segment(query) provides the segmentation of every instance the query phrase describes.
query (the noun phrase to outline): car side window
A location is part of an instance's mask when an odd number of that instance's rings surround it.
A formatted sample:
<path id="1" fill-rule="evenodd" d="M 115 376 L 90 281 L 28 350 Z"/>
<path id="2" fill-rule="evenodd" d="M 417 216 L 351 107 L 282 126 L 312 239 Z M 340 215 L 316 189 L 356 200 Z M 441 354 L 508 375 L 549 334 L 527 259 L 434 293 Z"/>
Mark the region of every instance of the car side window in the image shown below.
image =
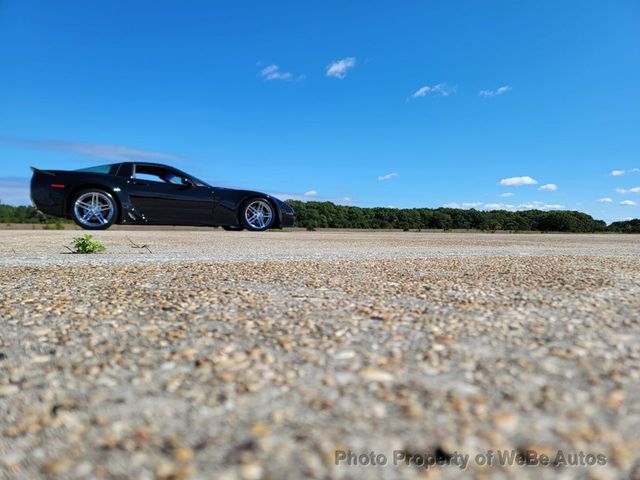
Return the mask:
<path id="1" fill-rule="evenodd" d="M 183 178 L 179 175 L 169 169 L 155 166 L 145 165 L 136 165 L 134 176 L 135 179 L 163 183 L 168 183 L 176 185 L 183 185 Z"/>
<path id="2" fill-rule="evenodd" d="M 184 184 L 183 183 L 183 177 L 179 176 L 173 172 L 169 171 L 166 171 L 163 175 L 163 179 L 165 182 L 180 185 Z"/>
<path id="3" fill-rule="evenodd" d="M 135 179 L 148 181 L 164 183 L 164 180 L 161 179 L 160 176 L 152 174 L 139 172 L 136 172 L 134 176 Z"/>

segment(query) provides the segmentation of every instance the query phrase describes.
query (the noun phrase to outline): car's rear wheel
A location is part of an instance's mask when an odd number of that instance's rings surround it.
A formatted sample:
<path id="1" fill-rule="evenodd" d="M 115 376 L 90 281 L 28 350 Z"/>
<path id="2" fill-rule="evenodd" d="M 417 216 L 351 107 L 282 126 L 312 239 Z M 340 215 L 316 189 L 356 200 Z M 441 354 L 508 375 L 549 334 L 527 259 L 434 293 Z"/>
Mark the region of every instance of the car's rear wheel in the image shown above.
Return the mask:
<path id="1" fill-rule="evenodd" d="M 118 217 L 118 208 L 114 199 L 110 193 L 106 191 L 98 189 L 87 189 L 79 192 L 74 196 L 71 206 L 71 215 L 75 223 L 83 229 L 92 230 L 104 230 L 113 225 Z"/>
<path id="2" fill-rule="evenodd" d="M 226 225 L 221 227 L 226 231 L 242 231 L 244 228 L 241 226 Z"/>
<path id="3" fill-rule="evenodd" d="M 275 220 L 275 210 L 271 203 L 266 198 L 254 198 L 244 202 L 241 212 L 240 219 L 242 224 L 247 230 L 256 231 L 262 231 L 266 230 L 272 226 Z"/>

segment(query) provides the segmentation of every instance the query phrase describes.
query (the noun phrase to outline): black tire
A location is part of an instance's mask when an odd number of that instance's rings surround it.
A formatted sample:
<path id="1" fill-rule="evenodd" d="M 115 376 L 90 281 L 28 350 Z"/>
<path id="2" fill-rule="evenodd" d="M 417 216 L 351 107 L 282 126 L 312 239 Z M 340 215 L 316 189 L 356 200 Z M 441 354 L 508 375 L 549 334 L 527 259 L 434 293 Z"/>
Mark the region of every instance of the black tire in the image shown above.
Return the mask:
<path id="1" fill-rule="evenodd" d="M 244 228 L 240 226 L 226 225 L 221 227 L 224 229 L 222 230 L 229 231 L 233 231 L 235 232 L 244 230 Z"/>
<path id="2" fill-rule="evenodd" d="M 243 202 L 240 212 L 240 222 L 243 227 L 250 231 L 264 231 L 270 228 L 274 225 L 276 218 L 276 210 L 273 204 L 267 199 L 263 197 L 254 197 Z M 254 208 L 256 214 L 261 213 L 261 215 L 257 217 L 250 212 L 250 208 Z M 268 219 L 266 216 L 266 212 L 270 212 Z"/>
<path id="3" fill-rule="evenodd" d="M 108 191 L 97 188 L 89 188 L 77 192 L 73 197 L 70 206 L 70 216 L 77 225 L 86 230 L 106 230 L 117 221 L 119 214 L 118 204 L 113 197 Z"/>

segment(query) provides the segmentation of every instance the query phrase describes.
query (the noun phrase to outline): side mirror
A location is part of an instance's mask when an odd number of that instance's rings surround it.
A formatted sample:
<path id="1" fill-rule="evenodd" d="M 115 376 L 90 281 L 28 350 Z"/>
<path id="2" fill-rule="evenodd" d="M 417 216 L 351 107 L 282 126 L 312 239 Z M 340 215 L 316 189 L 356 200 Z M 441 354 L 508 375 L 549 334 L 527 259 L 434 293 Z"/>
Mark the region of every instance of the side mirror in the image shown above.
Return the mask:
<path id="1" fill-rule="evenodd" d="M 195 186 L 194 182 L 190 179 L 186 177 L 183 177 L 182 180 L 182 185 L 188 187 L 193 187 Z"/>

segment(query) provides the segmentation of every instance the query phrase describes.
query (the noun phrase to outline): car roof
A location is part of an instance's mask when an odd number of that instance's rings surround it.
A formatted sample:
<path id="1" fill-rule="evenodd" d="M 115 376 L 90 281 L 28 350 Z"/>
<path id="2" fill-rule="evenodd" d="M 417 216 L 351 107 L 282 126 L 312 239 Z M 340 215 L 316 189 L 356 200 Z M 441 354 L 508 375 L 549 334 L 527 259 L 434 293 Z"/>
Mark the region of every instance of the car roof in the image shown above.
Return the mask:
<path id="1" fill-rule="evenodd" d="M 135 161 L 133 162 L 123 162 L 123 164 L 129 164 L 134 165 L 132 164 L 139 165 L 145 165 L 159 167 L 170 168 L 178 170 L 174 167 L 169 165 L 159 163 L 144 161 Z"/>

